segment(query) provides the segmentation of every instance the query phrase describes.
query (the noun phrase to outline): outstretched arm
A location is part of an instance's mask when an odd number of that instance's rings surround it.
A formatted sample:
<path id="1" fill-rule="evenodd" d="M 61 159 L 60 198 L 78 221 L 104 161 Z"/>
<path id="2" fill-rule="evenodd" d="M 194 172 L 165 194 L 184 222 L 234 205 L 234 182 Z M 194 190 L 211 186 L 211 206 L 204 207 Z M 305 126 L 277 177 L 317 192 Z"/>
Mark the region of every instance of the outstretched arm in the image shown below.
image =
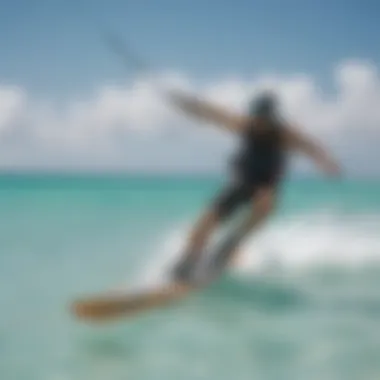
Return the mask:
<path id="1" fill-rule="evenodd" d="M 291 149 L 302 153 L 310 157 L 322 171 L 329 175 L 336 176 L 341 174 L 341 169 L 339 165 L 335 159 L 324 148 L 313 139 L 293 130 L 288 129 L 287 131 L 288 143 Z"/>
<path id="2" fill-rule="evenodd" d="M 186 94 L 173 91 L 169 93 L 169 98 L 173 104 L 187 114 L 193 117 L 197 117 L 206 121 L 211 122 L 236 133 L 240 133 L 243 129 L 247 122 L 247 121 L 244 117 L 236 115 L 221 108 Z"/>

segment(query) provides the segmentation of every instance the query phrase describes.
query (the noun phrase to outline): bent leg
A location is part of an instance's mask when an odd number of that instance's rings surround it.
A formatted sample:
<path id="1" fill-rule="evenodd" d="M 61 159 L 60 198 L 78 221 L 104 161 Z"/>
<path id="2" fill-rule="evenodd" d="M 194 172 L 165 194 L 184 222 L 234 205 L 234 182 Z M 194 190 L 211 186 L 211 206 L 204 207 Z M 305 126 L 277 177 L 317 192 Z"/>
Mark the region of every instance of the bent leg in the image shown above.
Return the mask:
<path id="1" fill-rule="evenodd" d="M 250 192 L 243 184 L 235 184 L 222 191 L 210 208 L 202 215 L 189 235 L 184 254 L 178 265 L 174 269 L 174 274 L 177 280 L 186 279 L 192 272 L 194 267 L 215 230 L 219 227 L 222 222 L 231 217 L 234 212 L 245 202 L 249 200 Z"/>
<path id="2" fill-rule="evenodd" d="M 218 270 L 222 270 L 227 265 L 235 260 L 238 253 L 240 244 L 246 239 L 251 232 L 255 230 L 267 219 L 274 207 L 276 196 L 276 192 L 274 188 L 265 187 L 258 190 L 254 197 L 252 211 L 235 232 L 225 240 L 215 256 L 214 265 Z"/>

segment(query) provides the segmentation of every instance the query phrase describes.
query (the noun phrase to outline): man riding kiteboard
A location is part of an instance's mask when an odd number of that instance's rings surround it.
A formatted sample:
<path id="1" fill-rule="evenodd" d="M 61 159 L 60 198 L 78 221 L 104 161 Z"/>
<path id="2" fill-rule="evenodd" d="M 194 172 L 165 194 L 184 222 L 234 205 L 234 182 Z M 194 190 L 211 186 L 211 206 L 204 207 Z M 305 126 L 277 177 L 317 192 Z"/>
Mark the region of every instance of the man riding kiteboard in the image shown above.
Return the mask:
<path id="1" fill-rule="evenodd" d="M 271 214 L 275 207 L 280 186 L 284 179 L 287 157 L 292 152 L 299 152 L 308 156 L 327 174 L 331 176 L 339 176 L 340 168 L 335 159 L 310 137 L 300 133 L 286 123 L 280 116 L 278 100 L 274 93 L 266 92 L 257 97 L 251 104 L 248 115 L 238 115 L 224 109 L 211 104 L 183 94 L 172 92 L 171 99 L 181 110 L 190 115 L 218 125 L 239 136 L 241 140 L 241 147 L 232 163 L 231 172 L 233 180 L 221 191 L 201 215 L 191 232 L 184 252 L 180 260 L 173 269 L 172 274 L 175 281 L 185 283 L 191 282 L 196 266 L 210 238 L 219 226 L 243 206 L 249 207 L 250 211 L 248 216 L 239 227 L 226 241 L 217 254 L 215 264 L 224 267 L 232 258 L 249 234 L 253 233 Z"/>
<path id="2" fill-rule="evenodd" d="M 170 97 L 173 102 L 184 111 L 189 114 L 217 124 L 226 128 L 240 137 L 242 141 L 242 146 L 235 158 L 231 170 L 234 179 L 216 197 L 202 214 L 191 232 L 182 256 L 172 270 L 172 280 L 170 285 L 144 291 L 117 295 L 102 295 L 84 298 L 73 303 L 72 308 L 75 315 L 81 319 L 97 321 L 111 320 L 121 316 L 130 317 L 140 312 L 165 305 L 179 300 L 191 292 L 206 286 L 219 275 L 236 256 L 240 246 L 250 233 L 254 232 L 268 217 L 274 210 L 278 193 L 285 174 L 287 154 L 292 151 L 300 151 L 312 158 L 326 173 L 335 176 L 340 174 L 340 168 L 333 158 L 312 139 L 297 132 L 279 117 L 277 99 L 272 93 L 265 93 L 252 103 L 251 110 L 247 116 L 235 115 L 223 109 L 184 94 L 171 92 Z M 200 268 L 200 260 L 210 239 L 219 226 L 243 206 L 247 208 L 248 216 L 227 238 L 215 252 L 210 266 Z M 203 269 L 203 275 L 199 276 L 199 269 Z"/>

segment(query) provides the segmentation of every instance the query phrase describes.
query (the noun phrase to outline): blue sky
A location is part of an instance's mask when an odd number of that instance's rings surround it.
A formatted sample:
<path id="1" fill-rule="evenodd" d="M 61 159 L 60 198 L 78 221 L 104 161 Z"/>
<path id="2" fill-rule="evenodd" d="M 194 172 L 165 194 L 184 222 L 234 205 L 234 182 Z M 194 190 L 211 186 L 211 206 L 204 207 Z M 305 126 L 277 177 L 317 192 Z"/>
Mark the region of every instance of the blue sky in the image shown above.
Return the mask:
<path id="1" fill-rule="evenodd" d="M 160 121 L 160 126 L 184 122 L 169 117 L 152 99 L 152 94 L 143 91 L 134 97 L 131 92 L 136 79 L 103 45 L 93 20 L 98 18 L 129 40 L 139 53 L 159 68 L 183 76 L 187 81 L 201 83 L 205 92 L 213 93 L 216 100 L 239 103 L 264 75 L 271 75 L 293 106 L 293 112 L 300 121 L 312 124 L 316 119 L 328 129 L 334 129 L 334 139 L 345 128 L 350 131 L 366 117 L 367 141 L 374 142 L 380 134 L 374 127 L 380 120 L 380 116 L 375 112 L 368 118 L 367 104 L 375 104 L 380 98 L 377 69 L 380 63 L 379 37 L 380 33 L 380 4 L 374 0 L 357 1 L 265 0 L 260 1 L 174 0 L 92 0 L 2 0 L 0 18 L 0 109 L 3 115 L 0 119 L 0 166 L 24 165 L 35 158 L 37 166 L 53 153 L 61 153 L 50 161 L 65 166 L 70 160 L 72 167 L 81 162 L 107 162 L 111 167 L 117 161 L 139 162 L 138 153 L 148 149 L 154 162 L 171 162 L 176 154 L 184 151 L 166 140 L 166 134 L 151 135 L 149 139 L 132 133 L 131 124 L 155 127 L 147 114 Z M 126 140 L 133 141 L 136 156 L 117 155 L 111 159 L 108 153 L 116 150 L 102 145 L 98 142 L 105 136 L 125 148 L 118 138 L 128 129 Z M 199 149 L 201 145 L 206 153 L 200 160 L 206 162 L 212 155 L 215 162 L 225 156 L 223 142 L 209 145 L 211 140 L 194 138 Z M 335 95 L 337 99 L 344 99 L 344 106 L 338 106 L 336 100 L 326 104 L 326 95 L 335 93 L 338 80 L 341 87 Z M 191 155 L 190 151 L 177 160 L 184 165 Z M 81 133 L 68 135 L 58 137 L 70 128 Z M 182 129 L 184 147 L 191 137 Z M 354 150 L 350 144 L 346 145 L 345 158 Z M 95 121 L 102 125 L 92 129 L 88 125 Z M 350 160 L 357 168 L 362 158 Z M 109 85 L 119 86 L 116 92 L 109 91 Z M 330 141 L 332 137 L 321 131 L 321 136 Z M 328 111 L 330 115 L 318 119 L 322 113 Z M 117 123 L 126 125 L 122 133 Z M 73 157 L 72 150 L 78 149 L 78 156 Z M 358 140 L 356 131 L 350 141 Z M 78 144 L 79 134 L 85 144 Z M 346 68 L 338 71 L 342 63 Z"/>
<path id="2" fill-rule="evenodd" d="M 380 33 L 380 5 L 377 1 L 327 0 L 316 1 L 244 0 L 231 1 L 221 0 L 129 0 L 121 1 L 77 0 L 2 0 L 1 4 L 0 23 L 0 44 L 2 51 L 0 78 L 2 83 L 16 83 L 44 96 L 58 96 L 91 91 L 93 87 L 102 82 L 120 80 L 126 74 L 117 61 L 105 51 L 90 17 L 98 17 L 130 39 L 138 49 L 160 67 L 179 68 L 199 78 L 223 75 L 227 73 L 249 76 L 257 72 L 306 72 L 318 76 L 325 86 L 329 86 L 330 70 L 334 64 L 343 59 L 358 57 L 379 62 L 380 56 L 378 37 Z"/>

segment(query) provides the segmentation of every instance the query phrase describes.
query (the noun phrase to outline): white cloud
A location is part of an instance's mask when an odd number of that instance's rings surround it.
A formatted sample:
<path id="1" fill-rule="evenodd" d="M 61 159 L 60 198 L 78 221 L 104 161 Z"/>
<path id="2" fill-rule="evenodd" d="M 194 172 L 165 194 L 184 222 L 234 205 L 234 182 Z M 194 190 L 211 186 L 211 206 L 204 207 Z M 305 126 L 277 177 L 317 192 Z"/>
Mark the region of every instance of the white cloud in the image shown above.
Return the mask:
<path id="1" fill-rule="evenodd" d="M 163 101 L 148 82 L 137 81 L 131 85 L 115 87 L 103 86 L 90 98 L 61 105 L 34 98 L 21 88 L 0 86 L 0 167 L 5 168 L 89 168 L 165 170 L 210 170 L 223 167 L 226 159 L 235 143 L 226 135 L 195 121 L 187 120 Z M 250 97 L 263 88 L 274 88 L 282 98 L 285 115 L 332 147 L 352 171 L 379 174 L 380 170 L 377 166 L 380 156 L 378 146 L 380 142 L 380 78 L 376 67 L 367 62 L 351 61 L 337 66 L 332 79 L 336 89 L 334 94 L 324 94 L 315 78 L 305 74 L 289 76 L 272 75 L 253 78 L 249 81 L 237 78 L 229 78 L 213 83 L 193 84 L 187 76 L 176 74 L 164 75 L 160 81 L 196 92 L 212 101 L 243 111 Z"/>
<path id="2" fill-rule="evenodd" d="M 14 125 L 23 109 L 26 99 L 26 94 L 20 89 L 16 87 L 0 87 L 0 137 L 10 129 Z"/>

